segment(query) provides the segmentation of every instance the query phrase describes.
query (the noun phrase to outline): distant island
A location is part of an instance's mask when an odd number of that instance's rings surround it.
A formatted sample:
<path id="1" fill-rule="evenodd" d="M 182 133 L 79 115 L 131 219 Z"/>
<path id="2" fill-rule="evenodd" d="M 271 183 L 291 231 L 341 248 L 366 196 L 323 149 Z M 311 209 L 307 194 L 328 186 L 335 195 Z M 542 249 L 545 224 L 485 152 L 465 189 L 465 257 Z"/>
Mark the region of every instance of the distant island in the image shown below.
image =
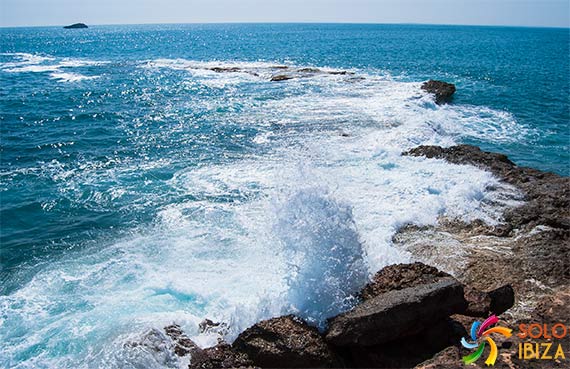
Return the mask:
<path id="1" fill-rule="evenodd" d="M 69 29 L 79 29 L 88 28 L 88 26 L 86 24 L 82 23 L 76 23 L 71 25 L 65 26 L 62 28 Z"/>

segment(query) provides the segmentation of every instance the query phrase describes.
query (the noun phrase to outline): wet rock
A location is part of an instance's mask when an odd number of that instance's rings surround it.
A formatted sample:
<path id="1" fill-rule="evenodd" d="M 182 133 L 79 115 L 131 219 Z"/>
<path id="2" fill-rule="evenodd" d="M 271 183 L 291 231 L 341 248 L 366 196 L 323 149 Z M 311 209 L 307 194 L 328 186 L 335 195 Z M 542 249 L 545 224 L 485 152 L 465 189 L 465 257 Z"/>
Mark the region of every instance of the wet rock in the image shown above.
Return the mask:
<path id="1" fill-rule="evenodd" d="M 336 355 L 325 341 L 316 328 L 310 326 L 298 318 L 289 315 L 260 322 L 249 328 L 239 335 L 232 346 L 235 351 L 246 354 L 254 364 L 261 367 L 285 368 L 341 367 L 341 363 Z"/>
<path id="2" fill-rule="evenodd" d="M 238 67 L 214 67 L 208 69 L 217 73 L 233 73 L 242 72 L 242 69 Z"/>
<path id="3" fill-rule="evenodd" d="M 192 360 L 196 360 L 202 357 L 205 357 L 203 350 L 199 347 L 190 339 L 185 335 L 180 326 L 176 325 L 171 325 L 164 328 L 167 335 L 173 340 L 174 344 L 174 350 L 175 354 L 182 357 L 190 355 Z"/>
<path id="4" fill-rule="evenodd" d="M 203 321 L 199 323 L 199 332 L 202 333 L 208 333 L 206 334 L 213 333 L 218 334 L 223 337 L 224 336 L 228 333 L 229 328 L 227 324 L 225 323 L 213 322 L 212 320 L 208 319 L 204 319 Z"/>
<path id="5" fill-rule="evenodd" d="M 285 75 L 281 74 L 279 75 L 275 75 L 271 77 L 270 81 L 275 82 L 290 80 L 294 78 L 294 77 L 290 75 Z"/>
<path id="6" fill-rule="evenodd" d="M 416 334 L 431 325 L 436 321 L 444 319 L 450 315 L 465 310 L 466 304 L 463 294 L 463 286 L 452 278 L 444 278 L 436 282 L 386 292 L 365 301 L 348 312 L 341 314 L 329 320 L 329 328 L 326 334 L 326 339 L 331 343 L 337 346 L 368 346 L 380 344 Z"/>
<path id="7" fill-rule="evenodd" d="M 456 90 L 455 85 L 446 82 L 434 80 L 430 80 L 424 83 L 421 87 L 424 90 L 435 95 L 437 105 L 438 104 L 442 104 L 451 101 L 451 99 Z"/>
<path id="8" fill-rule="evenodd" d="M 189 369 L 214 369 L 237 368 L 255 368 L 251 360 L 245 354 L 235 351 L 228 343 L 221 343 L 211 348 L 208 348 L 203 350 L 204 355 L 190 361 Z"/>
<path id="9" fill-rule="evenodd" d="M 297 70 L 300 73 L 310 73 L 314 74 L 318 73 L 322 73 L 322 71 L 320 69 L 316 68 L 302 68 Z"/>
<path id="10" fill-rule="evenodd" d="M 522 206 L 509 210 L 505 215 L 506 222 L 514 228 L 531 227 L 542 225 L 569 230 L 570 228 L 570 178 L 560 176 L 554 173 L 542 172 L 531 168 L 519 167 L 509 160 L 506 155 L 482 151 L 479 147 L 468 145 L 460 145 L 447 148 L 436 146 L 420 146 L 403 154 L 405 155 L 444 159 L 450 163 L 473 165 L 491 172 L 500 178 L 522 190 L 525 194 L 526 203 Z"/>
<path id="11" fill-rule="evenodd" d="M 77 23 L 70 25 L 62 27 L 65 29 L 84 29 L 89 27 L 86 24 L 82 23 Z"/>

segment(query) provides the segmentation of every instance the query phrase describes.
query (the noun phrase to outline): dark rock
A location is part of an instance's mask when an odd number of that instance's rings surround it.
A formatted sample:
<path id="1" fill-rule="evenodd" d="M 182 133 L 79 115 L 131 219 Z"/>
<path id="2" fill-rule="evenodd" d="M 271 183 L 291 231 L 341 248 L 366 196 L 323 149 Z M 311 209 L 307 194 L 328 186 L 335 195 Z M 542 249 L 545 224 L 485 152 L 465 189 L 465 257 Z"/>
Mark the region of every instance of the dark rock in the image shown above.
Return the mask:
<path id="1" fill-rule="evenodd" d="M 505 285 L 487 293 L 488 292 L 483 292 L 471 287 L 465 287 L 465 298 L 468 303 L 467 309 L 462 314 L 473 317 L 487 317 L 493 314 L 500 315 L 509 309 L 514 305 L 515 297 L 513 288 L 509 285 Z"/>
<path id="2" fill-rule="evenodd" d="M 456 90 L 455 85 L 441 81 L 434 80 L 430 80 L 424 83 L 421 87 L 424 90 L 435 95 L 437 105 L 438 104 L 442 104 L 450 101 L 452 97 Z"/>
<path id="3" fill-rule="evenodd" d="M 166 333 L 173 341 L 175 345 L 174 348 L 174 352 L 179 356 L 185 356 L 189 354 L 193 357 L 203 355 L 203 350 L 199 347 L 183 333 L 182 329 L 177 325 L 171 325 L 164 328 Z"/>
<path id="4" fill-rule="evenodd" d="M 351 364 L 351 367 L 368 368 L 411 368 L 420 363 L 433 357 L 441 351 L 452 345 L 456 345 L 462 337 L 466 336 L 467 332 L 462 325 L 450 319 L 446 319 L 437 321 L 428 328 L 415 335 L 403 338 L 390 342 L 374 346 L 358 346 L 349 348 Z M 454 364 L 462 362 L 458 360 Z"/>
<path id="5" fill-rule="evenodd" d="M 356 74 L 354 72 L 344 71 L 329 71 L 328 74 L 335 75 L 352 75 Z"/>
<path id="6" fill-rule="evenodd" d="M 293 76 L 287 75 L 274 75 L 270 80 L 270 81 L 275 82 L 284 81 L 289 80 L 294 78 Z"/>
<path id="7" fill-rule="evenodd" d="M 235 351 L 246 354 L 254 364 L 261 367 L 285 368 L 341 367 L 341 362 L 325 341 L 316 328 L 310 326 L 298 318 L 289 315 L 260 322 L 242 332 L 234 342 L 232 346 Z"/>
<path id="8" fill-rule="evenodd" d="M 322 73 L 322 71 L 320 69 L 316 68 L 303 68 L 296 70 L 300 73 Z"/>
<path id="9" fill-rule="evenodd" d="M 214 67 L 208 69 L 217 73 L 232 73 L 241 72 L 242 70 L 241 68 L 237 67 Z"/>
<path id="10" fill-rule="evenodd" d="M 69 29 L 84 29 L 89 27 L 86 24 L 82 23 L 76 23 L 71 25 L 65 26 L 62 28 Z"/>
<path id="11" fill-rule="evenodd" d="M 203 350 L 204 355 L 196 358 L 191 358 L 189 369 L 214 369 L 237 368 L 250 368 L 254 367 L 252 361 L 245 354 L 235 351 L 228 343 L 221 343 L 213 347 L 209 348 Z"/>
<path id="12" fill-rule="evenodd" d="M 368 346 L 380 344 L 415 334 L 431 325 L 436 321 L 444 319 L 450 315 L 465 310 L 466 304 L 463 294 L 463 286 L 452 278 L 444 278 L 434 283 L 405 288 L 400 290 L 389 291 L 365 301 L 351 310 L 330 319 L 326 339 L 331 343 L 337 346 Z"/>
<path id="13" fill-rule="evenodd" d="M 225 323 L 213 322 L 212 320 L 208 319 L 204 319 L 203 321 L 199 323 L 199 332 L 202 333 L 215 333 L 221 335 L 219 336 L 223 336 L 228 333 L 229 328 L 227 324 Z"/>
<path id="14" fill-rule="evenodd" d="M 505 312 L 513 306 L 515 302 L 515 294 L 513 289 L 511 285 L 506 285 L 493 290 L 488 293 L 491 301 L 490 306 L 490 313 L 497 315 L 500 315 Z"/>
<path id="15" fill-rule="evenodd" d="M 440 352 L 432 358 L 416 366 L 415 369 L 460 369 L 465 367 L 462 362 L 461 359 L 462 356 L 459 348 L 454 346 L 450 346 Z"/>

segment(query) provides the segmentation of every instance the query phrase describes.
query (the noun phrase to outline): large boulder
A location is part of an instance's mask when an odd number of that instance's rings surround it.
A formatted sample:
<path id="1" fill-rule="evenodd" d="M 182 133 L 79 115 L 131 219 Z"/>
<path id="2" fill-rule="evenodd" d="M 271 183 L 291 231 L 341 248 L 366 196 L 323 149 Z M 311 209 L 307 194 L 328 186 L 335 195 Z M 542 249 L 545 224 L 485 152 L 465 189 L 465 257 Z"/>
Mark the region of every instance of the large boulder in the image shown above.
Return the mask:
<path id="1" fill-rule="evenodd" d="M 377 272 L 370 282 L 363 289 L 361 293 L 361 298 L 365 301 L 381 295 L 389 291 L 399 290 L 438 282 L 452 277 L 448 274 L 432 266 L 427 265 L 419 262 L 408 264 L 397 264 L 388 266 Z M 476 317 L 487 317 L 492 313 L 497 314 L 501 314 L 514 305 L 514 289 L 509 285 L 505 285 L 495 290 L 488 292 L 481 291 L 469 286 L 464 286 L 465 310 L 461 311 L 461 314 Z"/>
<path id="2" fill-rule="evenodd" d="M 462 285 L 454 279 L 448 277 L 433 283 L 425 284 L 384 293 L 365 301 L 348 312 L 339 315 L 329 320 L 329 327 L 326 337 L 327 341 L 336 346 L 370 346 L 380 344 L 416 334 L 427 328 L 435 322 L 445 319 L 451 315 L 465 310 L 466 304 Z"/>
<path id="3" fill-rule="evenodd" d="M 299 318 L 289 315 L 259 322 L 241 333 L 234 342 L 232 346 L 235 351 L 246 354 L 256 366 L 275 368 L 296 368 L 339 367 L 343 365 L 316 328 L 310 326 Z"/>
<path id="4" fill-rule="evenodd" d="M 446 82 L 434 80 L 429 80 L 422 85 L 421 88 L 426 91 L 435 95 L 435 99 L 437 104 L 442 104 L 450 101 L 452 97 L 456 90 L 455 85 Z"/>

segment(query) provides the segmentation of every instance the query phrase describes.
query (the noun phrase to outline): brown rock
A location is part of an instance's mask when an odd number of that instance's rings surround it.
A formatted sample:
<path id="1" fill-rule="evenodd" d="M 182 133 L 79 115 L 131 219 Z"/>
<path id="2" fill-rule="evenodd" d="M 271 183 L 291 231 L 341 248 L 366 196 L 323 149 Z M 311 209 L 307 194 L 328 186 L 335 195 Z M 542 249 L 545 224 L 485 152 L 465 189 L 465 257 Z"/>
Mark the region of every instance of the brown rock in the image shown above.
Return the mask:
<path id="1" fill-rule="evenodd" d="M 282 75 L 274 75 L 270 80 L 270 81 L 275 82 L 284 81 L 289 80 L 295 78 L 292 76 L 288 75 L 284 75 L 280 74 Z"/>
<path id="2" fill-rule="evenodd" d="M 463 294 L 463 286 L 452 278 L 445 278 L 434 283 L 416 286 L 387 292 L 372 298 L 366 301 L 347 312 L 330 319 L 326 339 L 331 343 L 337 346 L 369 346 L 383 343 L 415 334 L 439 320 L 446 318 L 450 315 L 464 310 L 466 306 Z"/>
<path id="3" fill-rule="evenodd" d="M 367 284 L 361 292 L 361 296 L 363 300 L 368 300 L 389 291 L 398 290 L 437 282 L 445 278 L 452 277 L 448 274 L 440 271 L 437 268 L 418 262 L 410 264 L 399 264 L 387 266 L 375 274 L 371 282 Z"/>
<path id="4" fill-rule="evenodd" d="M 204 355 L 196 359 L 192 358 L 190 362 L 189 369 L 214 369 L 237 368 L 250 368 L 254 367 L 252 361 L 245 354 L 235 351 L 228 343 L 221 343 L 211 348 L 204 349 Z"/>
<path id="5" fill-rule="evenodd" d="M 446 82 L 434 80 L 430 80 L 424 83 L 421 88 L 427 92 L 435 94 L 436 102 L 438 104 L 442 104 L 450 101 L 452 97 L 456 90 L 455 85 Z"/>
<path id="6" fill-rule="evenodd" d="M 310 326 L 298 318 L 289 315 L 260 322 L 242 332 L 234 342 L 232 346 L 235 351 L 246 354 L 254 364 L 261 367 L 278 368 L 295 368 L 338 367 L 342 366 L 340 360 L 325 341 L 316 328 Z"/>

